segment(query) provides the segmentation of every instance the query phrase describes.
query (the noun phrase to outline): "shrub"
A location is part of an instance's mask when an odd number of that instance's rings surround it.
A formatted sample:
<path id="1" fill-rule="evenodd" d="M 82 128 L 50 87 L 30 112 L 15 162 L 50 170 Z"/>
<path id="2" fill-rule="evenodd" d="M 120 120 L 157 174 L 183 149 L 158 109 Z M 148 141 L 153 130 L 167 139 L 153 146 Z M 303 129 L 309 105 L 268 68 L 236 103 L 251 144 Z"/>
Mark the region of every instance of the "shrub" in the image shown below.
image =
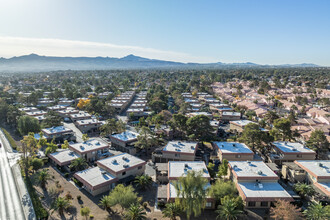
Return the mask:
<path id="1" fill-rule="evenodd" d="M 8 141 L 13 149 L 15 150 L 17 149 L 17 145 L 15 141 L 10 134 L 6 129 L 2 128 L 2 130 L 4 133 Z"/>
<path id="2" fill-rule="evenodd" d="M 65 196 L 66 199 L 69 200 L 73 199 L 73 198 L 70 192 L 68 191 L 66 195 Z"/>
<path id="3" fill-rule="evenodd" d="M 24 180 L 28 190 L 30 196 L 32 201 L 35 212 L 37 219 L 46 219 L 48 218 L 48 214 L 47 210 L 43 207 L 38 195 L 37 194 L 35 190 L 29 177 L 24 177 Z"/>
<path id="4" fill-rule="evenodd" d="M 64 176 L 66 178 L 70 177 L 69 176 L 69 173 L 65 173 Z"/>
<path id="5" fill-rule="evenodd" d="M 78 195 L 77 198 L 77 200 L 81 200 L 81 195 Z"/>
<path id="6" fill-rule="evenodd" d="M 73 177 L 71 178 L 74 183 L 80 187 L 84 186 L 83 185 L 80 181 Z"/>
<path id="7" fill-rule="evenodd" d="M 143 202 L 143 206 L 145 209 L 148 205 L 148 203 L 147 202 Z"/>
<path id="8" fill-rule="evenodd" d="M 94 215 L 90 215 L 90 219 L 94 219 Z"/>

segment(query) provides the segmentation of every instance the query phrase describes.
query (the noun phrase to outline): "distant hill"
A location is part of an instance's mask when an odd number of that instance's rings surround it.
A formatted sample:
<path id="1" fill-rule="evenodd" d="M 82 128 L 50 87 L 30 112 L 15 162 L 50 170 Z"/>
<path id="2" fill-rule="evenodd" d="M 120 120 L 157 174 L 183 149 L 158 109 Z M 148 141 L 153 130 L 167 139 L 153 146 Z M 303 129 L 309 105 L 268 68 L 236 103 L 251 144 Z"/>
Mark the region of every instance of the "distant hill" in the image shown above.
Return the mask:
<path id="1" fill-rule="evenodd" d="M 318 67 L 314 64 L 300 64 L 292 65 L 290 64 L 277 66 L 267 65 L 261 65 L 249 62 L 245 63 L 220 63 L 222 62 L 204 64 L 196 63 L 185 63 L 152 59 L 145 58 L 133 55 L 129 55 L 121 58 L 101 57 L 63 57 L 41 56 L 34 54 L 27 55 L 9 58 L 0 58 L 0 72 L 20 72 L 24 71 L 29 72 L 63 70 L 71 69 L 72 70 L 90 70 L 95 69 L 99 70 L 110 69 L 136 69 L 169 68 L 183 69 L 186 68 L 236 68 L 267 67 Z"/>

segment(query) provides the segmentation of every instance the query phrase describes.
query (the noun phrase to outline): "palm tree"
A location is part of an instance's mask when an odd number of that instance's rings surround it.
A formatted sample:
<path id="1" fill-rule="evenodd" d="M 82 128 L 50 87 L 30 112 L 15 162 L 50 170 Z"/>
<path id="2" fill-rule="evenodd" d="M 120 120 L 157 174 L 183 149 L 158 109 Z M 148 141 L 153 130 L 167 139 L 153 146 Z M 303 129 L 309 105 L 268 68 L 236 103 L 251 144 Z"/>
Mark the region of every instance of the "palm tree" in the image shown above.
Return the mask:
<path id="1" fill-rule="evenodd" d="M 38 179 L 41 187 L 44 188 L 45 188 L 46 185 L 48 180 L 50 179 L 50 174 L 49 176 L 48 170 L 44 169 L 42 171 L 38 172 Z"/>
<path id="2" fill-rule="evenodd" d="M 63 216 L 64 212 L 64 210 L 68 209 L 70 206 L 70 200 L 68 200 L 63 197 L 58 197 L 54 202 L 52 205 L 52 209 L 55 211 L 58 211 L 61 216 Z"/>
<path id="3" fill-rule="evenodd" d="M 112 135 L 112 133 L 116 131 L 117 129 L 117 124 L 115 119 L 108 119 L 105 124 L 100 127 L 101 133 L 101 135 L 105 136 Z"/>
<path id="4" fill-rule="evenodd" d="M 312 186 L 310 185 L 309 185 L 302 183 L 298 183 L 294 185 L 294 190 L 300 194 L 298 195 L 300 195 L 305 198 L 306 196 L 310 196 L 314 194 L 314 190 Z"/>
<path id="5" fill-rule="evenodd" d="M 86 220 L 88 220 L 89 215 L 90 213 L 90 209 L 88 207 L 84 207 L 82 208 L 81 208 L 80 212 L 82 216 L 85 216 Z"/>
<path id="6" fill-rule="evenodd" d="M 132 204 L 128 210 L 127 211 L 125 215 L 125 218 L 128 220 L 142 220 L 147 219 L 146 217 L 146 213 L 142 207 L 139 206 L 141 205 L 136 204 Z"/>
<path id="7" fill-rule="evenodd" d="M 175 203 L 167 203 L 165 208 L 162 210 L 163 216 L 163 217 L 170 218 L 172 220 L 176 220 L 176 215 L 177 217 L 180 213 L 180 211 L 181 211 L 179 206 Z"/>
<path id="8" fill-rule="evenodd" d="M 330 205 L 323 207 L 321 203 L 317 202 L 312 202 L 308 207 L 303 213 L 304 213 L 307 219 L 308 220 L 318 220 L 329 219 L 330 217 Z"/>
<path id="9" fill-rule="evenodd" d="M 193 171 L 189 171 L 185 177 L 181 177 L 176 181 L 174 182 L 174 186 L 176 190 L 177 194 L 176 202 L 177 202 L 182 210 L 186 212 L 187 218 L 190 219 L 191 215 L 194 214 L 195 218 L 201 214 L 201 210 L 205 207 L 206 203 L 207 187 L 208 180 L 202 176 L 202 173 L 197 172 Z"/>
<path id="10" fill-rule="evenodd" d="M 74 169 L 76 171 L 80 171 L 85 169 L 89 166 L 88 165 L 84 158 L 78 158 L 74 160 L 73 160 L 70 166 L 70 168 Z"/>
<path id="11" fill-rule="evenodd" d="M 99 205 L 109 212 L 109 213 L 112 212 L 111 208 L 113 205 L 113 203 L 110 196 L 103 196 L 100 201 Z"/>
<path id="12" fill-rule="evenodd" d="M 149 175 L 143 174 L 144 175 L 137 176 L 135 177 L 135 181 L 134 181 L 137 185 L 139 188 L 144 189 L 145 189 L 151 185 L 152 181 L 151 177 Z"/>
<path id="13" fill-rule="evenodd" d="M 224 198 L 220 200 L 222 204 L 217 208 L 219 209 L 215 212 L 219 214 L 216 218 L 230 220 L 234 220 L 238 219 L 239 215 L 243 214 L 242 210 L 238 209 L 236 201 L 234 199 L 227 197 Z"/>

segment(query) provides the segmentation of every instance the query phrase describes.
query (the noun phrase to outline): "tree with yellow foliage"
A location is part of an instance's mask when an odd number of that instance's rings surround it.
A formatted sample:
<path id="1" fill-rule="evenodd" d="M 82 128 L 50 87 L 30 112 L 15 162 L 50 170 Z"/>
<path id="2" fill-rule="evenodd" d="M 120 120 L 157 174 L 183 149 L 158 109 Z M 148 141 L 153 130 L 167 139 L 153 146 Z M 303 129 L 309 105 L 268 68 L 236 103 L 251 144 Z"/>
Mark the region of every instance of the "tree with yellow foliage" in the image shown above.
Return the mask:
<path id="1" fill-rule="evenodd" d="M 77 105 L 77 108 L 82 109 L 90 102 L 90 99 L 80 99 Z"/>

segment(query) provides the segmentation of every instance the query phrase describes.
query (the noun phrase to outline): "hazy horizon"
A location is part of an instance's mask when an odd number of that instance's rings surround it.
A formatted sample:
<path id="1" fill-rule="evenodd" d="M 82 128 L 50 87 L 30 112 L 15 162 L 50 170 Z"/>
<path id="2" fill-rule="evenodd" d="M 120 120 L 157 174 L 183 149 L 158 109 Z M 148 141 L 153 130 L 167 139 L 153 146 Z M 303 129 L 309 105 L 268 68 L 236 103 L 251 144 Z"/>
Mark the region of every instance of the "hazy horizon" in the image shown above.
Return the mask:
<path id="1" fill-rule="evenodd" d="M 164 2 L 147 0 L 135 1 L 104 1 L 75 0 L 69 1 L 59 0 L 55 1 L 49 0 L 14 0 L 2 2 L 0 10 L 0 24 L 2 28 L 0 32 L 0 57 L 9 58 L 15 56 L 27 55 L 33 53 L 46 56 L 95 57 L 123 57 L 130 54 L 147 58 L 180 62 L 212 63 L 216 62 L 231 63 L 241 63 L 250 62 L 262 65 L 274 65 L 311 63 L 323 66 L 330 66 L 329 51 L 330 30 L 326 27 L 330 26 L 329 1 L 300 1 L 296 0 L 288 1 L 281 0 L 273 2 L 254 0 L 246 1 L 242 0 L 232 1 L 168 1 Z"/>

